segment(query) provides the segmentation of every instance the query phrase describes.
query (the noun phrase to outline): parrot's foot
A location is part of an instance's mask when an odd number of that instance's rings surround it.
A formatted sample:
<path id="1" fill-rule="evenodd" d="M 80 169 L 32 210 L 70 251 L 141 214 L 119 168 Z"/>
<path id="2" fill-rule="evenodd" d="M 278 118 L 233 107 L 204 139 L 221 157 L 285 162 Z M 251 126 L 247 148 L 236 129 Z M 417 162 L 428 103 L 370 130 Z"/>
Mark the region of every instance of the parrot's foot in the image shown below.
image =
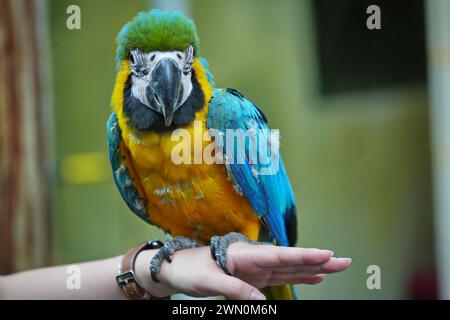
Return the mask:
<path id="1" fill-rule="evenodd" d="M 172 261 L 170 256 L 179 250 L 198 247 L 198 243 L 195 241 L 183 236 L 180 236 L 166 242 L 154 256 L 151 261 L 150 264 L 151 277 L 154 282 L 160 282 L 157 277 L 157 275 L 159 272 L 162 264 L 165 260 L 170 263 Z"/>
<path id="2" fill-rule="evenodd" d="M 240 241 L 248 243 L 257 244 L 262 244 L 264 243 L 251 240 L 239 233 L 235 232 L 231 232 L 223 236 L 213 236 L 210 241 L 210 246 L 213 259 L 217 261 L 223 270 L 227 275 L 232 275 L 227 266 L 227 252 L 228 248 L 232 243 Z"/>

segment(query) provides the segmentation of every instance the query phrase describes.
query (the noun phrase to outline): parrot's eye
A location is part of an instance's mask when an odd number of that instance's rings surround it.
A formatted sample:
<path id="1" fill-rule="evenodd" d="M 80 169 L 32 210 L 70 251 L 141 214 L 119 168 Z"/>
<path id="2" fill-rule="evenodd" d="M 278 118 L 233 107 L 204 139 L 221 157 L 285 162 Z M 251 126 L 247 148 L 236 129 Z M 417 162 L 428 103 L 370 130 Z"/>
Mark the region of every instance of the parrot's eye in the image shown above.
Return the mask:
<path id="1" fill-rule="evenodd" d="M 149 68 L 147 67 L 143 67 L 135 66 L 131 68 L 134 75 L 139 76 L 144 76 L 148 74 L 149 72 Z"/>
<path id="2" fill-rule="evenodd" d="M 143 53 L 136 49 L 130 51 L 129 58 L 132 73 L 136 76 L 138 76 L 138 77 L 147 75 L 149 72 L 149 68 L 146 61 L 145 56 Z"/>
<path id="3" fill-rule="evenodd" d="M 149 69 L 147 68 L 139 70 L 139 73 L 142 75 L 147 75 L 149 73 Z"/>

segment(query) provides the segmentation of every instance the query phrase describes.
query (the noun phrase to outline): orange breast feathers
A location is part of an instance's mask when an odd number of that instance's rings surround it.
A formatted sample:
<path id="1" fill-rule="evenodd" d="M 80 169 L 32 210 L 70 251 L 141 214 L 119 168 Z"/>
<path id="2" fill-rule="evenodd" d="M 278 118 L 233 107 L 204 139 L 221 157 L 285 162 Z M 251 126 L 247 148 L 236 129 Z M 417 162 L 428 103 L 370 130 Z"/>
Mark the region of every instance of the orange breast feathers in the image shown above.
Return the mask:
<path id="1" fill-rule="evenodd" d="M 175 236 L 183 235 L 207 244 L 213 235 L 221 235 L 234 231 L 240 232 L 251 239 L 257 240 L 260 226 L 259 219 L 252 209 L 246 198 L 236 191 L 227 176 L 224 164 L 205 163 L 203 154 L 211 144 L 211 138 L 206 127 L 206 120 L 208 112 L 208 104 L 212 94 L 212 88 L 207 80 L 204 68 L 196 58 L 193 67 L 205 97 L 205 106 L 196 114 L 195 121 L 177 134 L 171 133 L 165 134 L 136 132 L 128 127 L 122 111 L 123 92 L 126 80 L 131 71 L 127 61 L 123 61 L 116 80 L 116 84 L 113 95 L 113 107 L 117 115 L 124 143 L 130 154 L 138 181 L 147 201 L 147 211 L 150 219 L 153 223 Z"/>

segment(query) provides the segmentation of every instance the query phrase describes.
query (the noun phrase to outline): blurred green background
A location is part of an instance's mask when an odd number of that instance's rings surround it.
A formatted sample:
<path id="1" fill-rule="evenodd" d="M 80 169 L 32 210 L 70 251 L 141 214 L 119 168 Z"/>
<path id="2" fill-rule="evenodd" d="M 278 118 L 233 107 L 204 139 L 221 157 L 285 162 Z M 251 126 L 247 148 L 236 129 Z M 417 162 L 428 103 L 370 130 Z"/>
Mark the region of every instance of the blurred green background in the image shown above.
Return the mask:
<path id="1" fill-rule="evenodd" d="M 415 271 L 434 267 L 427 95 L 425 83 L 401 85 L 329 95 L 321 94 L 315 16 L 312 1 L 231 0 L 227 1 L 196 0 L 189 2 L 190 16 L 196 21 L 201 40 L 201 55 L 208 59 L 217 87 L 235 87 L 265 112 L 272 128 L 281 129 L 281 148 L 299 206 L 299 246 L 333 249 L 338 256 L 350 256 L 354 262 L 348 271 L 328 277 L 322 284 L 315 286 L 301 286 L 300 291 L 302 298 L 348 298 L 387 299 L 408 297 L 408 281 Z M 159 230 L 144 223 L 131 213 L 121 199 L 114 185 L 107 160 L 105 123 L 110 112 L 110 100 L 115 74 L 115 37 L 121 26 L 138 12 L 156 6 L 148 1 L 97 0 L 93 1 L 50 1 L 57 161 L 59 165 L 59 173 L 55 194 L 55 208 L 53 216 L 53 254 L 55 263 L 69 263 L 118 255 L 133 245 L 146 239 L 164 236 Z M 71 3 L 81 7 L 81 30 L 67 30 L 66 25 L 66 9 Z M 382 290 L 367 290 L 368 265 L 379 265 L 382 273 Z"/>

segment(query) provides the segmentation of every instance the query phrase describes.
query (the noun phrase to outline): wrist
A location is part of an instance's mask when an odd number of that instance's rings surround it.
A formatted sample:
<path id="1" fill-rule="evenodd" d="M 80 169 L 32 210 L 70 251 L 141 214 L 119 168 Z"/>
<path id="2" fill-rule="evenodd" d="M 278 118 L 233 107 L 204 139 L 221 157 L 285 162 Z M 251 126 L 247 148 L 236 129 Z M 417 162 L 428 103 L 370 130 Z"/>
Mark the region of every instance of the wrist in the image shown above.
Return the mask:
<path id="1" fill-rule="evenodd" d="M 166 297 L 176 293 L 174 289 L 170 286 L 167 277 L 169 267 L 165 265 L 169 263 L 164 263 L 158 275 L 159 283 L 153 281 L 150 276 L 150 269 L 149 271 L 150 262 L 153 257 L 158 251 L 157 249 L 153 250 L 145 250 L 139 253 L 136 258 L 135 267 L 135 271 L 136 281 L 148 292 L 153 296 L 158 297 Z"/>

